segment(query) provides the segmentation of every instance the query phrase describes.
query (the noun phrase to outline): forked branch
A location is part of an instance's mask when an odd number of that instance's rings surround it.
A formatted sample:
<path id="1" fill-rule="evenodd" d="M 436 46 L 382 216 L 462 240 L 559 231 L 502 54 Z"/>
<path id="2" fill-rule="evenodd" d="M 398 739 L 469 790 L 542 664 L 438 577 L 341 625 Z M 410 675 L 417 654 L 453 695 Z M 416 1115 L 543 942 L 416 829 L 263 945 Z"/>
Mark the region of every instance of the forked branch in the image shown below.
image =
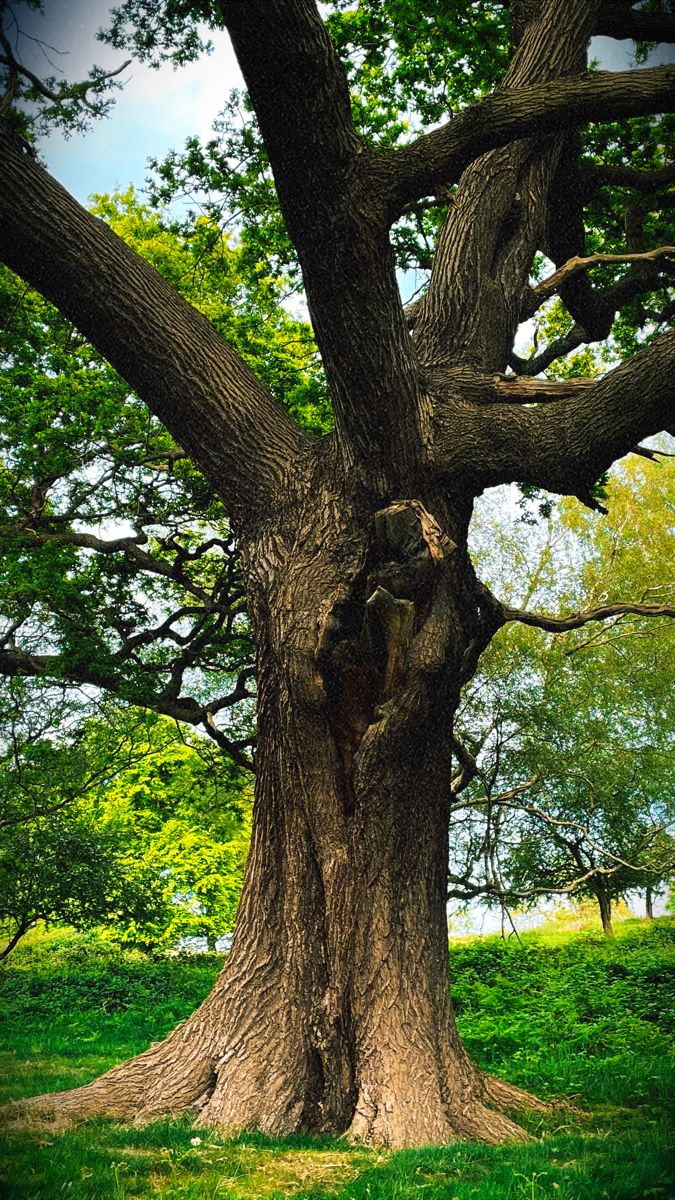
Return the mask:
<path id="1" fill-rule="evenodd" d="M 456 401 L 451 390 L 437 403 L 435 457 L 439 469 L 465 472 L 482 488 L 517 481 L 565 495 L 585 495 L 600 475 L 618 459 L 634 450 L 643 439 L 673 427 L 673 372 L 675 368 L 675 332 L 667 332 L 655 339 L 630 359 L 590 384 L 570 381 L 575 393 L 561 396 L 554 404 Z M 524 385 L 522 380 L 513 382 L 516 391 Z M 512 385 L 505 379 L 503 389 Z"/>
<path id="2" fill-rule="evenodd" d="M 644 252 L 620 254 L 598 253 L 585 257 L 575 256 L 571 258 L 550 276 L 530 290 L 536 303 L 536 307 L 555 294 L 570 280 L 599 264 L 652 263 L 667 257 L 675 257 L 675 246 L 666 245 Z"/>

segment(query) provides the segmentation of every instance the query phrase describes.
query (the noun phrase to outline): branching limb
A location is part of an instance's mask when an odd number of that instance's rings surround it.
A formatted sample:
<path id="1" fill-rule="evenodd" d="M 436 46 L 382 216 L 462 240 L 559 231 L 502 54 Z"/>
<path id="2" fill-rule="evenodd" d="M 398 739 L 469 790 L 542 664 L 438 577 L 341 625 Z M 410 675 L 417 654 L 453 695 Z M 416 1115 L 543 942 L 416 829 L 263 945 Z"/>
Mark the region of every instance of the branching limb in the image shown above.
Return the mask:
<path id="1" fill-rule="evenodd" d="M 675 17 L 667 12 L 653 12 L 637 10 L 629 4 L 609 0 L 605 0 L 599 11 L 596 26 L 596 34 L 622 40 L 663 43 L 675 42 Z"/>
<path id="2" fill-rule="evenodd" d="M 76 100 L 95 114 L 99 111 L 88 99 L 88 92 L 100 92 L 110 81 L 118 76 L 131 65 L 132 60 L 128 59 L 115 69 L 107 72 L 98 74 L 93 78 L 74 84 L 66 84 L 57 91 L 50 87 L 38 76 L 16 59 L 9 41 L 0 28 L 0 46 L 3 50 L 0 54 L 0 64 L 9 68 L 11 75 L 19 76 L 27 81 L 33 91 L 57 106 L 70 101 Z"/>
<path id="3" fill-rule="evenodd" d="M 473 808 L 485 805 L 496 806 L 510 806 L 521 810 L 524 806 L 511 804 L 516 798 L 535 787 L 541 780 L 541 775 L 537 773 L 522 783 L 494 796 L 483 796 L 463 802 L 451 805 L 451 811 L 454 812 L 464 808 Z"/>
<path id="4" fill-rule="evenodd" d="M 454 732 L 452 738 L 452 749 L 461 767 L 460 773 L 451 781 L 451 797 L 456 798 L 471 783 L 478 773 L 478 767 L 475 757 L 468 748 Z"/>
<path id="5" fill-rule="evenodd" d="M 603 605 L 563 617 L 555 617 L 547 614 L 535 613 L 502 605 L 505 622 L 514 621 L 557 634 L 580 628 L 590 622 L 601 621 L 621 615 L 628 614 L 647 617 L 675 617 L 675 605 L 671 604 L 652 605 L 628 602 Z"/>
<path id="6" fill-rule="evenodd" d="M 537 307 L 547 299 L 558 292 L 571 279 L 587 271 L 594 266 L 603 263 L 654 263 L 665 257 L 675 257 L 675 246 L 662 246 L 646 252 L 620 254 L 598 253 L 585 257 L 575 256 L 562 265 L 556 272 L 531 289 Z"/>
<path id="7" fill-rule="evenodd" d="M 675 331 L 663 334 L 606 375 L 554 404 L 536 405 L 516 405 L 505 403 L 473 404 L 456 398 L 450 390 L 437 402 L 435 459 L 439 470 L 459 470 L 468 474 L 480 486 L 487 487 L 516 480 L 565 495 L 586 494 L 601 473 L 639 444 L 641 439 L 669 429 L 673 424 L 673 374 L 675 370 Z"/>
<path id="8" fill-rule="evenodd" d="M 373 183 L 368 164 L 378 169 L 379 157 L 366 152 L 353 125 L 346 75 L 313 0 L 221 0 L 221 8 L 249 91 L 268 154 L 284 219 L 300 260 L 313 326 L 332 396 L 338 446 L 349 470 L 363 468 L 371 482 L 388 492 L 403 487 L 407 472 L 418 465 L 429 440 L 428 414 L 402 309 L 380 180 Z"/>
<path id="9" fill-rule="evenodd" d="M 588 287 L 586 294 L 585 324 L 581 325 L 577 320 L 568 332 L 547 345 L 544 350 L 528 359 L 511 354 L 509 365 L 520 374 L 532 377 L 547 369 L 557 359 L 565 357 L 580 346 L 609 337 L 616 314 L 633 299 L 667 284 L 668 279 L 657 273 L 655 267 L 649 264 L 646 254 L 640 254 L 640 259 L 634 254 L 634 263 L 629 272 L 608 292 L 598 292 Z M 533 315 L 535 307 L 526 303 L 524 317 Z M 673 248 L 661 248 L 670 254 Z M 662 324 L 668 319 L 664 312 Z"/>
<path id="10" fill-rule="evenodd" d="M 0 536 L 16 538 L 17 543 L 25 543 L 37 547 L 50 545 L 57 546 L 69 545 L 91 550 L 104 555 L 122 554 L 140 567 L 142 571 L 180 582 L 183 588 L 203 601 L 208 601 L 208 592 L 185 577 L 179 568 L 180 559 L 173 562 L 152 555 L 142 548 L 143 544 L 148 541 L 147 535 L 126 536 L 118 538 L 106 539 L 85 532 L 71 531 L 60 533 L 33 529 L 24 525 L 0 527 Z"/>
<path id="11" fill-rule="evenodd" d="M 121 374 L 192 456 L 240 522 L 251 521 L 270 508 L 287 472 L 308 442 L 290 417 L 204 317 L 181 298 L 154 269 L 100 221 L 87 212 L 25 152 L 4 121 L 0 123 L 0 158 L 4 179 L 0 200 L 0 258 L 61 309 Z"/>
<path id="12" fill-rule="evenodd" d="M 588 121 L 598 121 L 671 110 L 675 87 L 675 68 L 669 66 L 629 72 L 601 72 L 587 76 L 559 79 L 494 94 L 465 110 L 446 125 L 383 157 L 389 177 L 391 219 L 395 220 L 406 205 L 424 196 L 433 195 L 457 179 L 467 165 L 486 151 L 524 137 L 536 136 Z"/>
<path id="13" fill-rule="evenodd" d="M 153 696 L 146 687 L 138 703 L 157 712 L 196 727 L 202 726 L 217 744 L 228 753 L 237 764 L 252 771 L 252 763 L 244 751 L 252 745 L 252 737 L 233 738 L 215 725 L 213 714 L 252 696 L 247 685 L 253 674 L 253 669 L 247 665 L 241 672 L 231 693 L 204 705 L 190 696 L 174 694 L 171 686 Z M 0 674 L 10 677 L 37 678 L 49 676 L 95 687 L 114 695 L 123 695 L 126 700 L 130 699 L 125 681 L 114 661 L 108 671 L 103 665 L 71 663 L 59 655 L 34 654 L 16 647 L 6 647 L 0 650 Z M 180 663 L 180 678 L 184 669 L 191 664 L 191 659 Z"/>
<path id="14" fill-rule="evenodd" d="M 610 185 L 630 188 L 651 196 L 660 189 L 675 181 L 675 164 L 651 170 L 642 170 L 622 164 L 596 164 L 582 163 L 580 167 L 581 180 L 586 191 L 594 191 L 604 185 Z"/>
<path id="15" fill-rule="evenodd" d="M 631 4 L 631 0 L 604 0 L 598 7 L 593 30 L 595 35 L 611 37 L 620 40 L 633 40 L 639 42 L 668 42 L 675 41 L 675 20 L 669 12 L 636 10 Z M 498 0 L 502 7 L 511 9 L 514 16 L 518 16 L 520 26 L 531 19 L 537 14 L 539 0 Z"/>

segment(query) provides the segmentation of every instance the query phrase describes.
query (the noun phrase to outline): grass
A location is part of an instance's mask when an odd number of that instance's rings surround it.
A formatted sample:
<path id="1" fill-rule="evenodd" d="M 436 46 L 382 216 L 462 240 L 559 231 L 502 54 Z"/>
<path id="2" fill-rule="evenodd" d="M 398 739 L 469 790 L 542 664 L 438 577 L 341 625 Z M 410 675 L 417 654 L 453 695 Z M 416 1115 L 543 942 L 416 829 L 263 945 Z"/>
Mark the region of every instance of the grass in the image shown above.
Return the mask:
<path id="1" fill-rule="evenodd" d="M 674 1200 L 675 1185 L 667 1111 L 675 1077 L 668 1038 L 675 1015 L 675 927 L 665 918 L 649 927 L 637 921 L 619 924 L 614 944 L 593 935 L 532 931 L 520 945 L 495 938 L 465 939 L 452 945 L 451 963 L 460 1029 L 476 1060 L 486 1068 L 542 1095 L 565 1097 L 573 1104 L 529 1125 L 537 1139 L 527 1145 L 493 1148 L 469 1144 L 394 1153 L 352 1147 L 339 1139 L 270 1139 L 256 1133 L 226 1140 L 176 1120 L 136 1128 L 109 1121 L 90 1122 L 57 1136 L 38 1131 L 5 1136 L 2 1192 L 10 1200 L 133 1200 L 159 1196 L 164 1200 L 279 1200 L 290 1195 L 298 1200 L 554 1200 Z M 3 971 L 0 1011 L 6 1032 L 0 1043 L 3 1098 L 78 1084 L 163 1035 L 207 993 L 221 961 L 215 956 L 150 960 L 63 932 L 36 944 L 30 957 L 22 952 Z"/>

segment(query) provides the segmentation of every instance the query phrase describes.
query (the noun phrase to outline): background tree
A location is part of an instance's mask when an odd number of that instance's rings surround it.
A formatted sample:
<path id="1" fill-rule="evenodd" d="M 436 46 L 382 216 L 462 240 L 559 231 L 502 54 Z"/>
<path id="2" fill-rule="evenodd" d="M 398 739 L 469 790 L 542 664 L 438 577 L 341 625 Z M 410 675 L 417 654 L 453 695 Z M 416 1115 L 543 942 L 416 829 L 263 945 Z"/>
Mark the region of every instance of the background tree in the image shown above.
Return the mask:
<path id="1" fill-rule="evenodd" d="M 86 738 L 68 736 L 74 706 L 49 710 L 49 688 L 41 688 L 42 711 L 38 724 L 35 709 L 21 709 L 26 690 L 19 681 L 11 688 L 2 713 L 3 757 L 0 779 L 0 916 L 7 939 L 0 956 L 6 957 L 37 922 L 67 923 L 80 930 L 103 923 L 120 924 L 156 919 L 161 894 L 158 877 L 148 869 L 139 869 L 113 827 L 101 824 L 87 800 L 92 791 L 109 782 L 112 775 L 135 757 L 130 724 L 124 732 L 105 721 Z"/>
<path id="2" fill-rule="evenodd" d="M 564 892 L 596 899 L 605 932 L 611 937 L 611 901 L 647 884 L 651 876 L 638 868 L 651 866 L 654 888 L 673 870 L 673 853 L 667 832 L 675 819 L 675 805 L 670 766 L 673 721 L 672 696 L 673 629 L 670 621 L 644 623 L 621 615 L 593 633 L 581 629 L 562 642 L 553 635 L 544 640 L 533 630 L 521 626 L 502 631 L 482 658 L 478 673 L 466 691 L 455 725 L 456 745 L 465 765 L 456 778 L 454 810 L 464 829 L 451 858 L 450 890 L 455 898 L 484 895 L 494 904 L 523 905 Z M 585 596 L 598 603 L 620 594 L 640 594 L 648 577 L 651 597 L 665 596 L 671 586 L 672 530 L 659 522 L 659 512 L 672 504 L 673 468 L 632 460 L 613 477 L 606 498 L 611 515 L 584 518 L 576 502 L 562 504 L 548 519 L 528 529 L 527 543 L 523 545 L 523 516 L 512 503 L 512 519 L 502 516 L 501 531 L 494 535 L 493 499 L 482 524 L 474 526 L 474 551 L 484 573 L 515 603 L 574 608 Z"/>
<path id="3" fill-rule="evenodd" d="M 246 773 L 236 766 L 221 763 L 219 750 L 198 738 L 181 735 L 174 723 L 146 712 L 103 705 L 103 712 L 76 723 L 72 706 L 48 714 L 49 689 L 41 688 L 42 713 L 40 727 L 36 729 L 34 709 L 17 711 L 16 703 L 25 699 L 26 685 L 14 683 L 11 690 L 15 707 L 1 726 L 5 742 L 0 788 L 0 917 L 6 927 L 5 957 L 38 921 L 84 928 L 105 924 L 116 938 L 144 948 L 179 945 L 185 937 L 204 937 L 210 947 L 233 928 L 250 831 Z"/>
<path id="4" fill-rule="evenodd" d="M 594 74 L 584 64 L 593 32 L 649 39 L 674 36 L 672 19 L 597 0 L 450 6 L 443 21 L 436 5 L 363 4 L 360 19 L 337 3 L 323 21 L 312 0 L 225 0 L 213 5 L 128 1 L 116 13 L 111 39 L 147 56 L 194 57 L 199 48 L 197 16 L 228 27 L 258 129 L 226 131 L 222 163 L 248 137 L 249 182 L 271 170 L 291 254 L 274 242 L 272 277 L 298 263 L 332 409 L 333 432 L 317 437 L 296 422 L 274 380 L 270 383 L 138 253 L 73 201 L 30 155 L 27 120 L 4 121 L 0 144 L 6 183 L 0 202 L 0 251 L 7 265 L 54 303 L 125 379 L 209 480 L 236 531 L 257 658 L 257 781 L 252 844 L 231 955 L 211 998 L 165 1042 L 82 1089 L 34 1104 L 63 1116 L 102 1113 L 129 1116 L 188 1111 L 221 1128 L 327 1129 L 390 1145 L 520 1136 L 514 1121 L 494 1110 L 536 1101 L 478 1073 L 456 1036 L 447 989 L 446 905 L 451 726 L 461 691 L 497 629 L 512 620 L 559 632 L 626 612 L 672 614 L 673 606 L 622 599 L 561 618 L 527 612 L 497 600 L 477 579 L 466 545 L 474 499 L 487 487 L 511 481 L 596 503 L 594 484 L 616 459 L 671 422 L 673 335 L 661 331 L 670 239 L 660 240 L 669 214 L 662 201 L 641 225 L 650 250 L 620 249 L 620 262 L 586 255 L 584 224 L 610 238 L 620 201 L 603 197 L 610 167 L 632 195 L 669 182 L 660 158 L 644 175 L 612 129 L 597 138 L 613 149 L 603 162 L 576 132 L 582 123 L 659 114 L 673 96 L 673 68 Z M 642 296 L 654 297 L 640 352 L 593 382 L 535 378 L 557 356 L 610 335 L 615 312 Z M 555 294 L 564 300 L 572 326 L 525 363 L 513 351 L 518 325 Z M 27 75 L 6 37 L 7 100 L 28 83 L 36 120 L 63 116 L 66 97 Z M 404 312 L 396 274 L 399 219 L 407 256 L 425 248 L 431 275 L 414 308 Z M 63 670 L 78 642 L 57 658 L 28 656 L 16 637 L 3 652 L 3 670 L 16 676 Z M 667 140 L 667 123 L 647 121 L 656 159 Z M 269 232 L 271 187 L 261 186 L 261 237 Z M 440 53 L 425 57 L 433 19 L 438 18 Z M 543 252 L 555 268 L 545 280 L 532 276 Z M 591 285 L 589 271 L 604 264 L 609 272 Z M 215 707 L 195 698 L 202 722 Z M 104 85 L 94 79 L 77 110 Z"/>

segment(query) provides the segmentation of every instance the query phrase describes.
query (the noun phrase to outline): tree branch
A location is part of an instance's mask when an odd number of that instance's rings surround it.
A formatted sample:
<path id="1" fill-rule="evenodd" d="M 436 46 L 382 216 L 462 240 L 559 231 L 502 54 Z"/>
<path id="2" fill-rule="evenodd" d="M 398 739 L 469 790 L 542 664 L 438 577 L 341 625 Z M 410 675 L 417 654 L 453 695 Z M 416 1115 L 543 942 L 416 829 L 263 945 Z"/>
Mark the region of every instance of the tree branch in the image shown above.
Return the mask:
<path id="1" fill-rule="evenodd" d="M 673 376 L 675 372 L 675 331 L 663 334 L 606 375 L 554 404 L 527 406 L 497 403 L 472 405 L 451 393 L 437 401 L 435 456 L 438 471 L 459 472 L 477 488 L 518 481 L 565 495 L 586 494 L 594 482 L 615 460 L 630 452 L 642 439 L 670 428 L 673 423 Z"/>
<path id="2" fill-rule="evenodd" d="M 530 317 L 539 305 L 551 296 L 559 292 L 569 280 L 587 271 L 596 265 L 603 263 L 653 263 L 665 257 L 675 256 L 675 246 L 661 246 L 646 252 L 620 254 L 598 253 L 585 257 L 573 256 L 546 279 L 531 289 L 531 294 L 536 301 L 536 307 L 527 313 Z"/>
<path id="3" fill-rule="evenodd" d="M 252 668 L 246 666 L 239 676 L 233 692 L 228 696 L 203 704 L 188 696 L 172 695 L 168 689 L 151 697 L 145 690 L 139 702 L 142 706 L 195 727 L 201 725 L 219 746 L 226 751 L 238 765 L 253 771 L 252 762 L 242 751 L 251 745 L 252 738 L 233 739 L 215 725 L 212 714 L 250 696 L 245 684 L 253 673 Z M 81 664 L 66 660 L 60 655 L 33 654 L 17 647 L 0 648 L 0 674 L 13 678 L 38 678 L 48 676 L 61 680 L 90 685 L 114 695 L 123 695 L 126 700 L 133 703 L 126 694 L 125 681 L 114 668 L 108 671 L 100 665 Z"/>
<path id="4" fill-rule="evenodd" d="M 566 398 L 578 395 L 581 391 L 594 386 L 598 380 L 590 378 L 575 377 L 560 381 L 523 377 L 516 375 L 498 375 L 493 378 L 494 391 L 490 403 L 531 404 L 554 403 Z"/>
<path id="5" fill-rule="evenodd" d="M 549 81 L 494 94 L 465 110 L 447 124 L 406 146 L 382 156 L 389 174 L 391 220 L 397 219 L 405 205 L 437 192 L 457 179 L 467 165 L 486 151 L 521 138 L 535 136 L 583 123 L 672 110 L 675 87 L 675 67 L 668 66 L 628 72 L 604 72 Z"/>
<path id="6" fill-rule="evenodd" d="M 57 106 L 68 100 L 77 100 L 96 113 L 95 107 L 88 101 L 87 92 L 99 90 L 109 81 L 115 78 L 131 65 L 132 60 L 128 59 L 115 69 L 82 82 L 63 86 L 58 92 L 49 87 L 35 74 L 15 58 L 9 41 L 0 28 L 0 45 L 4 53 L 0 55 L 0 63 L 10 69 L 10 73 L 24 78 L 36 92 Z"/>
<path id="7" fill-rule="evenodd" d="M 185 577 L 180 571 L 178 562 L 154 557 L 142 548 L 142 543 L 148 540 L 146 535 L 128 536 L 111 539 L 102 539 L 92 534 L 70 531 L 64 533 L 37 530 L 23 525 L 15 526 L 0 526 L 0 537 L 10 537 L 19 543 L 23 542 L 37 547 L 49 545 L 70 545 L 106 555 L 121 554 L 135 562 L 143 571 L 179 582 L 183 588 L 203 601 L 208 602 L 208 592 Z M 187 558 L 195 556 L 184 555 Z"/>
<path id="8" fill-rule="evenodd" d="M 568 332 L 550 343 L 539 353 L 528 359 L 522 359 L 514 353 L 510 354 L 509 365 L 522 376 L 535 376 L 548 368 L 556 359 L 564 357 L 580 346 L 609 337 L 616 314 L 628 303 L 639 296 L 666 285 L 667 281 L 648 261 L 649 252 L 632 255 L 636 261 L 614 287 L 606 291 L 598 291 L 587 286 L 583 313 L 577 308 L 577 316 L 583 316 L 584 324 L 577 320 Z M 533 315 L 536 310 L 532 288 L 521 311 L 523 319 Z M 568 287 L 563 284 L 564 300 L 569 300 Z M 672 247 L 659 248 L 670 254 Z M 664 313 L 664 325 L 668 318 Z"/>
<path id="9" fill-rule="evenodd" d="M 3 261 L 60 308 L 120 373 L 178 440 L 224 499 L 236 520 L 247 522 L 268 511 L 290 467 L 307 442 L 289 416 L 203 316 L 179 297 L 155 270 L 100 221 L 85 211 L 23 148 L 4 121 L 0 123 L 0 157 L 5 183 L 0 192 L 0 255 Z"/>
<path id="10" fill-rule="evenodd" d="M 637 10 L 626 3 L 618 3 L 605 0 L 599 11 L 595 31 L 597 35 L 610 37 L 620 40 L 631 40 L 639 42 L 647 42 L 666 43 L 675 42 L 675 18 L 670 14 L 662 12 L 648 12 Z"/>
<path id="11" fill-rule="evenodd" d="M 478 773 L 478 767 L 475 757 L 454 732 L 451 739 L 452 749 L 461 767 L 460 773 L 452 780 L 450 790 L 452 798 L 456 798 L 472 781 Z"/>
<path id="12" fill-rule="evenodd" d="M 646 42 L 669 42 L 675 40 L 675 21 L 670 14 L 662 12 L 645 12 L 631 8 L 631 0 L 603 0 L 596 16 L 594 30 L 595 35 L 612 37 L 618 40 L 630 40 Z M 520 0 L 517 6 L 521 13 L 521 23 L 531 20 L 537 13 L 539 0 Z M 512 0 L 497 0 L 503 8 L 513 8 Z"/>
<path id="13" fill-rule="evenodd" d="M 265 143 L 284 219 L 300 260 L 311 318 L 334 404 L 337 441 L 347 467 L 362 469 L 363 478 L 382 491 L 400 491 L 424 456 L 430 437 L 426 407 L 401 305 L 385 205 L 378 189 L 373 187 L 366 165 L 377 157 L 364 149 L 353 125 L 346 76 L 313 0 L 221 0 L 221 7 Z"/>
<path id="14" fill-rule="evenodd" d="M 621 615 L 629 614 L 647 617 L 675 617 L 675 604 L 650 605 L 630 602 L 622 603 L 618 602 L 600 606 L 564 617 L 556 617 L 545 614 L 531 612 L 502 605 L 505 622 L 514 621 L 550 632 L 558 634 L 582 627 L 591 621 L 600 621 Z"/>
<path id="15" fill-rule="evenodd" d="M 594 191 L 604 185 L 608 185 L 631 188 L 651 196 L 656 191 L 675 181 L 675 164 L 652 170 L 641 170 L 622 164 L 599 164 L 581 163 L 580 168 L 581 180 L 587 190 Z"/>

